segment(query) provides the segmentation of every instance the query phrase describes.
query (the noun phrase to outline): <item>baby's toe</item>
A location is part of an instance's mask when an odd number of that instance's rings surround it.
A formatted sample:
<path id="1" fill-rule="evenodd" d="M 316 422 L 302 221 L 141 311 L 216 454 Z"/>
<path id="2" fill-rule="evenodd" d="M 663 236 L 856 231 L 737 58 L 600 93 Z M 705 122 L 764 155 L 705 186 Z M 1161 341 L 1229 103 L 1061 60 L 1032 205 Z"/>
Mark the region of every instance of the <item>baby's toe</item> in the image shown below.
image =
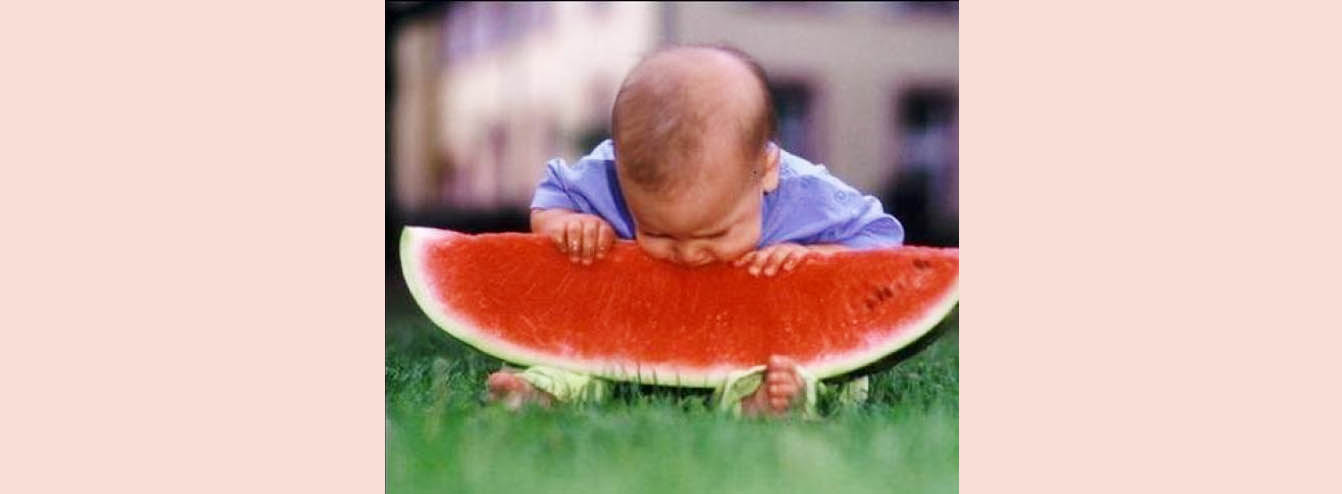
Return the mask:
<path id="1" fill-rule="evenodd" d="M 799 387 L 793 383 L 783 383 L 779 384 L 770 384 L 766 391 L 770 400 L 780 400 L 785 403 L 791 402 L 799 393 Z"/>
<path id="2" fill-rule="evenodd" d="M 797 365 L 796 361 L 788 357 L 780 355 L 772 355 L 769 360 L 768 367 L 772 369 L 776 369 L 789 371 L 793 371 Z"/>
<path id="3" fill-rule="evenodd" d="M 491 389 L 496 389 L 500 390 L 512 387 L 515 377 L 505 372 L 496 372 L 489 375 L 487 379 L 487 386 Z"/>

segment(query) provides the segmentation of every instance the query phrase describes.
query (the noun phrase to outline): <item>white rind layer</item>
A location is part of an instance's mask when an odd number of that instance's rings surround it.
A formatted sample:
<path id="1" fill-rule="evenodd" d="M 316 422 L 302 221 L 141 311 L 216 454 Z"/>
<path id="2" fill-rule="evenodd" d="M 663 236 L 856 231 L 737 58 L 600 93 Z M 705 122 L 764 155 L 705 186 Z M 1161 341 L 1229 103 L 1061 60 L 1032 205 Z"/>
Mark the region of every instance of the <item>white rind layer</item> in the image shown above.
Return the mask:
<path id="1" fill-rule="evenodd" d="M 728 366 L 690 369 L 674 366 L 644 366 L 631 362 L 577 358 L 538 352 L 483 333 L 450 307 L 441 303 L 428 292 L 427 280 L 422 279 L 424 247 L 430 242 L 456 238 L 466 238 L 464 234 L 423 227 L 407 227 L 403 230 L 399 247 L 403 274 L 415 301 L 434 323 L 454 337 L 489 355 L 518 365 L 541 365 L 594 375 L 614 380 L 683 387 L 717 387 L 732 373 L 743 369 Z M 818 378 L 822 379 L 847 373 L 875 362 L 912 343 L 926 334 L 949 313 L 958 301 L 958 274 L 956 280 L 940 301 L 936 304 L 906 330 L 884 341 L 850 353 L 831 355 L 809 362 L 806 368 Z"/>

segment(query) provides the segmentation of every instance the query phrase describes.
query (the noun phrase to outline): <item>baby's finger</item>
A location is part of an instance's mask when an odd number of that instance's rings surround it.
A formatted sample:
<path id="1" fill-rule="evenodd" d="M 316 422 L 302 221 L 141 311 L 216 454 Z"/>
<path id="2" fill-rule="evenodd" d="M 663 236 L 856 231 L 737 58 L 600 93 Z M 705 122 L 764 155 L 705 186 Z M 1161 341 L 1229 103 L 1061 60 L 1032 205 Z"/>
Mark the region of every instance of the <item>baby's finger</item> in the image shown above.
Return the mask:
<path id="1" fill-rule="evenodd" d="M 738 267 L 745 265 L 753 259 L 757 251 L 752 251 L 743 255 L 738 258 L 733 262 L 733 266 Z"/>
<path id="2" fill-rule="evenodd" d="M 784 271 L 791 271 L 802 261 L 810 256 L 810 251 L 806 249 L 797 249 L 792 252 L 783 266 Z"/>
<path id="3" fill-rule="evenodd" d="M 611 227 L 607 224 L 603 222 L 599 224 L 597 234 L 597 246 L 596 255 L 598 259 L 603 259 L 613 244 L 614 240 L 614 233 Z"/>
<path id="4" fill-rule="evenodd" d="M 597 230 L 597 224 L 593 221 L 584 221 L 582 228 L 582 234 L 583 238 L 582 243 L 581 257 L 584 264 L 590 264 L 595 253 Z"/>
<path id="5" fill-rule="evenodd" d="M 768 258 L 768 262 L 764 270 L 764 274 L 767 276 L 772 276 L 776 274 L 781 265 L 786 258 L 791 255 L 793 249 L 780 248 L 771 252 Z"/>
<path id="6" fill-rule="evenodd" d="M 565 231 L 562 229 L 559 229 L 550 231 L 549 235 L 558 250 L 562 253 L 566 253 L 565 236 Z"/>
<path id="7" fill-rule="evenodd" d="M 767 261 L 774 250 L 764 250 L 756 253 L 753 258 L 749 271 L 753 275 L 759 275 L 764 267 Z"/>
<path id="8" fill-rule="evenodd" d="M 567 252 L 572 262 L 577 262 L 581 244 L 581 222 L 577 221 L 572 221 L 566 225 L 566 240 Z"/>
<path id="9" fill-rule="evenodd" d="M 785 382 L 783 383 L 770 383 L 769 386 L 768 391 L 775 395 L 782 395 L 795 394 L 798 390 L 794 382 Z"/>

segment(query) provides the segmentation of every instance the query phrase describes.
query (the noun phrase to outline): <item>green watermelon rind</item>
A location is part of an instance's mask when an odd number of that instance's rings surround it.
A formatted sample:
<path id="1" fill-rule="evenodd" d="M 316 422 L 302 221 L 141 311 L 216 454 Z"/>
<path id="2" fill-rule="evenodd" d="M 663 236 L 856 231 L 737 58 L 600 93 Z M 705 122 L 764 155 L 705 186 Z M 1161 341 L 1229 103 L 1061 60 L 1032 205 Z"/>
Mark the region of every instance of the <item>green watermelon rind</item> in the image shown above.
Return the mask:
<path id="1" fill-rule="evenodd" d="M 910 324 L 910 328 L 901 332 L 897 332 L 896 336 L 885 342 L 875 344 L 864 350 L 860 349 L 844 355 L 831 356 L 819 359 L 819 363 L 810 364 L 807 369 L 821 379 L 842 375 L 870 365 L 917 341 L 935 328 L 958 303 L 958 276 L 938 302 L 929 307 L 922 317 Z"/>
<path id="2" fill-rule="evenodd" d="M 636 364 L 565 357 L 537 352 L 510 342 L 483 334 L 449 307 L 440 303 L 428 291 L 427 280 L 422 278 L 422 247 L 430 241 L 439 239 L 468 238 L 464 234 L 424 227 L 404 227 L 399 246 L 403 274 L 415 301 L 434 323 L 455 338 L 484 353 L 508 362 L 525 366 L 540 365 L 594 375 L 613 380 L 682 387 L 717 387 L 731 375 L 744 369 L 726 366 L 690 370 L 668 366 L 641 366 Z M 931 306 L 923 315 L 889 340 L 847 353 L 816 358 L 807 362 L 807 370 L 820 379 L 842 375 L 867 366 L 911 344 L 931 331 L 958 304 L 958 276 L 939 301 Z"/>
<path id="3" fill-rule="evenodd" d="M 620 380 L 628 380 L 620 376 L 596 370 L 591 363 L 581 359 L 566 359 L 533 351 L 505 340 L 489 337 L 474 329 L 474 325 L 466 322 L 466 318 L 459 315 L 449 307 L 438 302 L 435 297 L 426 291 L 429 284 L 420 276 L 422 262 L 419 248 L 425 241 L 437 239 L 465 239 L 466 235 L 448 231 L 422 227 L 405 227 L 400 242 L 400 252 L 403 274 L 416 302 L 435 324 L 457 339 L 486 354 L 515 364 L 528 365 L 543 365 L 578 372 L 588 373 Z"/>

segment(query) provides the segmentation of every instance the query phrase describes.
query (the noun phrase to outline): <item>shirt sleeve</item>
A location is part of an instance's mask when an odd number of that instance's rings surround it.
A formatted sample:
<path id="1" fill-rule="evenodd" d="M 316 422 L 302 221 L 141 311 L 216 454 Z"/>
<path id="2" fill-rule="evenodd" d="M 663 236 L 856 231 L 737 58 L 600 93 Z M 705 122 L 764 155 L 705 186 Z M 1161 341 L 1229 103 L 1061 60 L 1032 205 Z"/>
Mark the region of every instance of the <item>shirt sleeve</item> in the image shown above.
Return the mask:
<path id="1" fill-rule="evenodd" d="M 530 208 L 535 209 L 543 209 L 560 208 L 578 211 L 579 207 L 577 202 L 571 197 L 568 191 L 569 187 L 564 173 L 566 166 L 562 159 L 553 159 L 546 163 L 544 175 L 534 193 Z"/>
<path id="2" fill-rule="evenodd" d="M 613 145 L 610 140 L 606 140 L 586 156 L 569 165 L 561 158 L 552 159 L 546 163 L 543 177 L 536 189 L 530 207 L 536 209 L 565 208 L 574 211 L 606 217 L 608 221 L 614 222 L 619 213 L 613 191 L 612 175 Z"/>
<path id="3" fill-rule="evenodd" d="M 612 145 L 608 139 L 589 154 L 570 165 L 557 158 L 546 163 L 542 179 L 536 188 L 530 205 L 531 209 L 546 209 L 561 208 L 577 212 L 599 216 L 610 224 L 619 238 L 632 238 L 632 221 L 623 203 L 614 170 Z"/>
<path id="4" fill-rule="evenodd" d="M 835 238 L 838 243 L 854 249 L 869 249 L 901 246 L 904 238 L 904 231 L 902 226 L 896 218 L 884 212 L 879 200 L 871 196 L 867 196 L 862 199 L 866 205 L 862 213 L 857 216 L 854 221 L 838 226 L 828 235 Z"/>
<path id="5" fill-rule="evenodd" d="M 838 244 L 857 249 L 866 249 L 901 246 L 904 238 L 904 229 L 896 218 L 889 214 L 885 213 L 879 200 L 871 196 L 860 196 L 853 190 L 854 206 L 850 206 L 852 213 L 848 217 L 839 219 L 834 225 L 820 233 L 819 237 Z"/>
<path id="6" fill-rule="evenodd" d="M 805 244 L 837 244 L 856 249 L 866 249 L 899 246 L 904 240 L 904 229 L 895 217 L 885 212 L 879 199 L 862 193 L 828 172 L 823 165 L 812 164 L 798 157 L 782 152 L 779 187 L 772 193 L 766 195 L 766 213 L 760 246 L 786 242 Z"/>
<path id="7" fill-rule="evenodd" d="M 866 195 L 832 175 L 824 172 L 807 177 L 811 199 L 806 201 L 814 213 L 820 217 L 816 223 L 819 229 L 810 242 L 839 244 L 856 249 L 868 249 L 900 246 L 904 239 L 904 229 L 895 217 L 885 212 L 880 200 L 870 195 Z"/>

